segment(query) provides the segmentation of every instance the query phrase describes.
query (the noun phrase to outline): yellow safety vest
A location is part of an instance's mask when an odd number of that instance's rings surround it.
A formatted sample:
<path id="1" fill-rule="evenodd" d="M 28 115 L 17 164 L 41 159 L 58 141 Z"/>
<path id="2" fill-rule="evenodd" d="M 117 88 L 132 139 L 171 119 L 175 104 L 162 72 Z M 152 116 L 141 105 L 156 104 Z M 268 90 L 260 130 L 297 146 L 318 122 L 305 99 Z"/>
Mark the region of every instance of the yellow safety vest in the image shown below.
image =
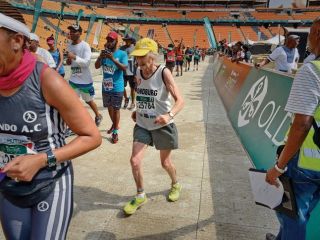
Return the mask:
<path id="1" fill-rule="evenodd" d="M 298 166 L 305 169 L 316 171 L 320 171 L 320 149 L 313 141 L 314 129 L 315 128 L 311 127 L 307 136 L 302 145 L 300 149 L 299 159 Z M 320 106 L 318 106 L 315 112 L 314 117 L 315 120 L 318 126 L 320 126 Z M 320 71 L 320 61 L 312 61 L 311 63 Z"/>

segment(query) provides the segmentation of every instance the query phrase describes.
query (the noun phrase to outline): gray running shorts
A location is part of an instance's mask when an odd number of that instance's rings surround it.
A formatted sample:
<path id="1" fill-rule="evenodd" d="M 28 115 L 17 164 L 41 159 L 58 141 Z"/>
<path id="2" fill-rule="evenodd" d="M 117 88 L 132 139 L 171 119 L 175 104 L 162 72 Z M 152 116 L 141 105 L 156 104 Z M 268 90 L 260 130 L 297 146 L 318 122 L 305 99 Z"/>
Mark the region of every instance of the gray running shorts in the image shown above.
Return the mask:
<path id="1" fill-rule="evenodd" d="M 103 106 L 106 107 L 111 107 L 116 110 L 119 110 L 121 107 L 123 95 L 125 93 L 121 92 L 104 92 L 102 93 L 103 101 Z"/>
<path id="2" fill-rule="evenodd" d="M 134 142 L 138 142 L 143 143 L 147 145 L 153 146 L 154 145 L 157 150 L 170 150 L 177 149 L 178 147 L 178 132 L 175 124 L 171 122 L 171 124 L 165 126 L 161 128 L 153 130 L 148 130 L 139 126 L 136 124 L 134 128 L 133 139 Z"/>

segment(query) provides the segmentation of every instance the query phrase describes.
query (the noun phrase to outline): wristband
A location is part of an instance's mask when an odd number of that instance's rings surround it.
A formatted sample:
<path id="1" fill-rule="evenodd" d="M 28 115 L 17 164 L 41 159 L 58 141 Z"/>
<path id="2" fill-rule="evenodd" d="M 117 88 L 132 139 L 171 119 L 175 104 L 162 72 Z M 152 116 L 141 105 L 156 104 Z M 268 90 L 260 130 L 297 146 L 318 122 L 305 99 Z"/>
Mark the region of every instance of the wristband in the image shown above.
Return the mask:
<path id="1" fill-rule="evenodd" d="M 172 120 L 173 118 L 174 120 L 174 114 L 170 111 L 169 110 L 168 114 Z"/>
<path id="2" fill-rule="evenodd" d="M 278 172 L 282 174 L 286 172 L 287 171 L 287 167 L 286 167 L 283 169 L 279 168 L 277 164 L 277 162 L 274 166 L 274 167 Z"/>

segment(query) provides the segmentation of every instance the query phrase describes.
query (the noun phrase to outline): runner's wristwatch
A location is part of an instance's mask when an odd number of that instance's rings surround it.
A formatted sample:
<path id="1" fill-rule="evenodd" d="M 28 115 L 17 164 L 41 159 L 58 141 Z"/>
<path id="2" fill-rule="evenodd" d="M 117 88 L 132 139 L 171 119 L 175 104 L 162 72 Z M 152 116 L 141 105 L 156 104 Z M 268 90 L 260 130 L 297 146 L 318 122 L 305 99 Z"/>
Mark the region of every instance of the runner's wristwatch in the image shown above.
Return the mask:
<path id="1" fill-rule="evenodd" d="M 54 170 L 56 169 L 57 161 L 57 160 L 54 154 L 51 149 L 46 152 L 47 156 L 47 167 Z"/>
<path id="2" fill-rule="evenodd" d="M 168 114 L 172 120 L 173 118 L 174 120 L 174 114 L 170 111 L 169 110 Z"/>

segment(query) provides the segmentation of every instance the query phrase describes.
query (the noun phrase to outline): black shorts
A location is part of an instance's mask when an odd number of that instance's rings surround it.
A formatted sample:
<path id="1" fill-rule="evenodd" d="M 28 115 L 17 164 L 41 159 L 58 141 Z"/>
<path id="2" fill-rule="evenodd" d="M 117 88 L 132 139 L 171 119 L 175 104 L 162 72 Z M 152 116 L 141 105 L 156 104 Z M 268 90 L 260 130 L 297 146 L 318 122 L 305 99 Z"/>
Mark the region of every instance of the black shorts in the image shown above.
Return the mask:
<path id="1" fill-rule="evenodd" d="M 175 66 L 175 62 L 166 62 L 166 67 L 169 68 L 174 68 Z"/>
<path id="2" fill-rule="evenodd" d="M 194 64 L 197 65 L 198 65 L 199 61 L 199 59 L 194 59 Z"/>
<path id="3" fill-rule="evenodd" d="M 176 65 L 178 66 L 182 66 L 183 64 L 183 60 L 179 61 L 181 60 L 176 60 Z"/>
<path id="4" fill-rule="evenodd" d="M 130 88 L 135 89 L 136 85 L 136 84 L 134 80 L 134 76 L 124 76 L 124 87 L 126 87 L 128 82 L 129 82 L 129 84 Z"/>

